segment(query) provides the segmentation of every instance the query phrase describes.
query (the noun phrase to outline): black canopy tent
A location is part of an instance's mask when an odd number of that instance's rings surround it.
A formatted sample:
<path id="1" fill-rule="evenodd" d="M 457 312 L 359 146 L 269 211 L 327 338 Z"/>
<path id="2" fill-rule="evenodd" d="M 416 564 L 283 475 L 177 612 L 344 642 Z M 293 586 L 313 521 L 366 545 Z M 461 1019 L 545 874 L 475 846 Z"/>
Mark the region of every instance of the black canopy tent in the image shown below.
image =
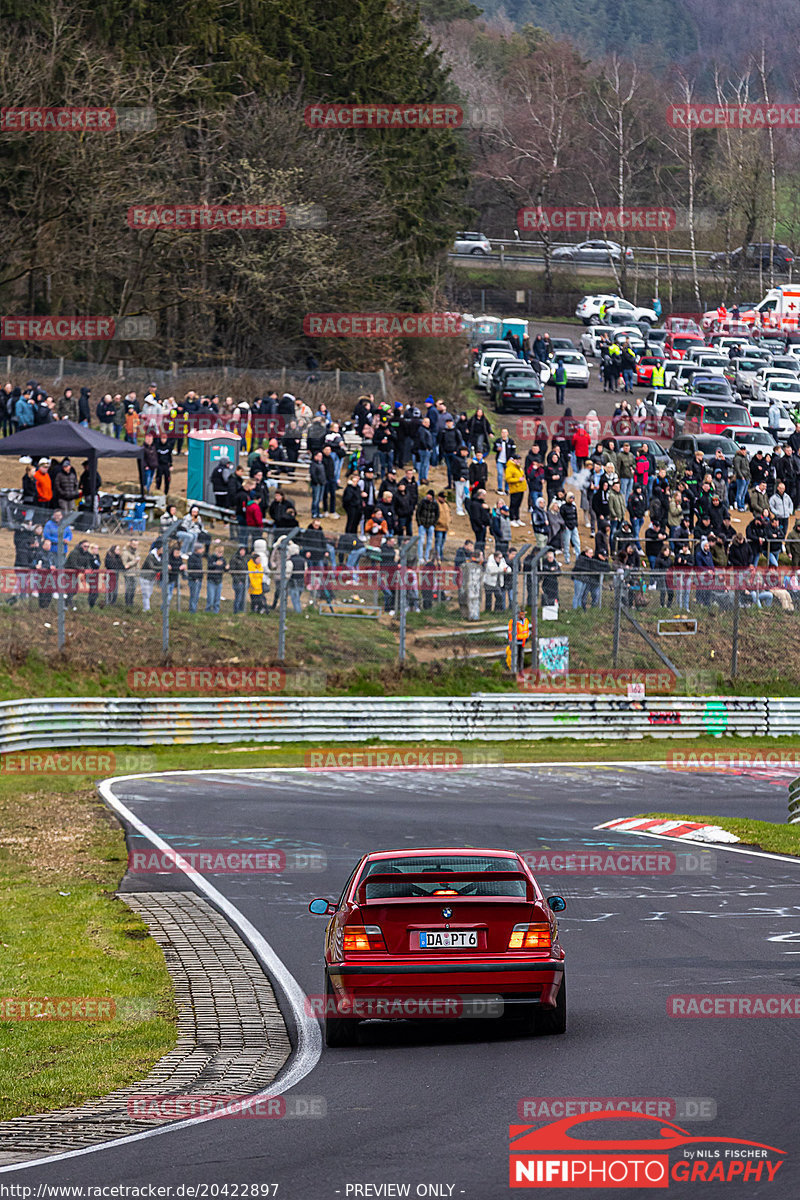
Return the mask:
<path id="1" fill-rule="evenodd" d="M 59 420 L 26 429 L 0 440 L 0 456 L 29 456 L 35 461 L 43 457 L 51 458 L 57 456 L 73 458 L 78 456 L 88 461 L 93 505 L 97 492 L 97 458 L 117 457 L 137 459 L 141 495 L 144 496 L 142 461 L 143 457 L 143 448 L 105 435 L 68 420 Z"/>

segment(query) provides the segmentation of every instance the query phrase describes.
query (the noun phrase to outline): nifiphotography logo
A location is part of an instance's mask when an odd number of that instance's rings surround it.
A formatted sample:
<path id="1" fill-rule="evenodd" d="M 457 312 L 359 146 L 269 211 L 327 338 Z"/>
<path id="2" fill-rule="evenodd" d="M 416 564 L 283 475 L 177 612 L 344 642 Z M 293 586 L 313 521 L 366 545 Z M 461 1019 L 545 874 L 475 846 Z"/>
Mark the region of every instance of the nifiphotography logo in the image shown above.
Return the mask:
<path id="1" fill-rule="evenodd" d="M 783 1162 L 785 1151 L 757 1142 L 737 1138 L 694 1136 L 678 1125 L 630 1111 L 619 1110 L 571 1116 L 544 1126 L 510 1125 L 510 1187 L 551 1188 L 668 1188 L 672 1182 L 714 1183 L 731 1181 L 756 1184 L 773 1183 Z M 617 1131 L 621 1121 L 636 1121 L 635 1137 L 620 1137 Z M 612 1122 L 607 1139 L 596 1135 L 603 1122 Z M 593 1137 L 582 1136 L 581 1128 L 590 1126 Z"/>

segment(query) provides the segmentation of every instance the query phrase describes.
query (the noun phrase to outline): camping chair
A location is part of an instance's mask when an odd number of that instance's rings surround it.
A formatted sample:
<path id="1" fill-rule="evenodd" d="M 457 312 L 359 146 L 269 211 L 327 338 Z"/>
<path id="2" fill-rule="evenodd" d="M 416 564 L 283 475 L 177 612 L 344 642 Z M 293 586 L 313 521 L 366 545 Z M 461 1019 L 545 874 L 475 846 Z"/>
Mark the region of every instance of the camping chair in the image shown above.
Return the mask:
<path id="1" fill-rule="evenodd" d="M 141 533 L 145 532 L 146 523 L 145 502 L 142 500 L 135 502 L 131 505 L 129 501 L 126 504 L 123 512 L 119 519 L 120 529 L 132 533 L 136 532 Z"/>
<path id="2" fill-rule="evenodd" d="M 106 493 L 98 496 L 98 508 L 100 531 L 105 533 L 114 534 L 124 532 L 126 528 L 123 522 L 125 496 Z"/>

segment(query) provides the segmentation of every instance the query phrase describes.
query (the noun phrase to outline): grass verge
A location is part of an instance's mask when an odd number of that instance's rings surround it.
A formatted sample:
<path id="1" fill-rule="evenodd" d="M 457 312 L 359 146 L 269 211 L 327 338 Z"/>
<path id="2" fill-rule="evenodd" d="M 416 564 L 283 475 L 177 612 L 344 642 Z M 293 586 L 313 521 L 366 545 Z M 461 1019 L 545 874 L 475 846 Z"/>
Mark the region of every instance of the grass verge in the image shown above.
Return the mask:
<path id="1" fill-rule="evenodd" d="M 117 1014 L 107 1021 L 33 1019 L 0 1021 L 4 1065 L 0 1081 L 0 1119 L 78 1104 L 140 1079 L 175 1044 L 175 1011 L 172 986 L 160 947 L 148 936 L 145 924 L 113 895 L 126 866 L 124 833 L 97 796 L 89 778 L 60 779 L 56 789 L 39 778 L 23 780 L 0 775 L 0 944 L 0 994 L 4 997 L 114 997 Z"/>

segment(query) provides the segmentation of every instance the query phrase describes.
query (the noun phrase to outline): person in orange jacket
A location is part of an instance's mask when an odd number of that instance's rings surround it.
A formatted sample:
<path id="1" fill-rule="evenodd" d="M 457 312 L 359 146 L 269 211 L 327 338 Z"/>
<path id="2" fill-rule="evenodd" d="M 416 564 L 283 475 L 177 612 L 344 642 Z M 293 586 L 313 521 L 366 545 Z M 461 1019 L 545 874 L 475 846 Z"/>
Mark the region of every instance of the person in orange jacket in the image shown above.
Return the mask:
<path id="1" fill-rule="evenodd" d="M 52 480 L 48 472 L 49 464 L 49 459 L 40 459 L 37 468 L 34 478 L 36 486 L 37 498 L 37 502 L 39 506 L 49 508 L 53 506 L 53 487 Z"/>

